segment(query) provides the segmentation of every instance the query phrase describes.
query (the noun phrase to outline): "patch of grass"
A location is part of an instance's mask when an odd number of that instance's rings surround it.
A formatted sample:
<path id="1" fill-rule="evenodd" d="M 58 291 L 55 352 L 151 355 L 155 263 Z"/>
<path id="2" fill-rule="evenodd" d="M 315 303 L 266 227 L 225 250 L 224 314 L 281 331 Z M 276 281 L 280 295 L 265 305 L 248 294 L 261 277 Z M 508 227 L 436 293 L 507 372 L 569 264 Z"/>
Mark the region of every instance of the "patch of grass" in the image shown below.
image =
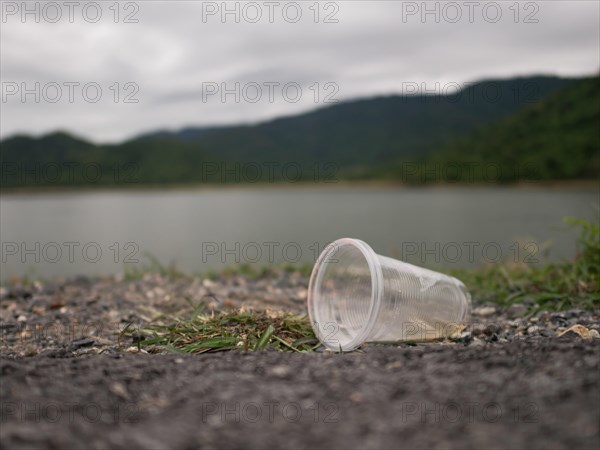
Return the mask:
<path id="1" fill-rule="evenodd" d="M 296 264 L 288 263 L 284 263 L 274 266 L 265 265 L 261 266 L 246 263 L 242 264 L 225 267 L 219 274 L 213 271 L 206 272 L 205 276 L 213 279 L 218 277 L 218 275 L 233 276 L 242 275 L 254 280 L 265 278 L 273 274 L 274 270 L 281 270 L 284 272 L 300 272 L 301 275 L 307 278 L 310 276 L 313 266 L 313 264 L 307 263 Z"/>
<path id="2" fill-rule="evenodd" d="M 186 276 L 184 273 L 177 269 L 176 265 L 172 261 L 170 264 L 166 265 L 160 262 L 156 256 L 148 252 L 144 252 L 142 255 L 146 261 L 140 264 L 124 264 L 124 273 L 126 281 L 132 281 L 141 279 L 146 274 L 151 273 L 155 273 L 174 279 L 181 278 Z"/>
<path id="3" fill-rule="evenodd" d="M 572 261 L 538 266 L 510 263 L 496 264 L 473 270 L 461 269 L 449 272 L 464 282 L 477 302 L 492 302 L 505 307 L 518 302 L 529 306 L 531 315 L 539 310 L 563 310 L 573 308 L 588 309 L 600 309 L 600 226 L 581 219 L 565 218 L 565 223 L 580 228 L 579 255 Z M 275 313 L 238 310 L 209 314 L 203 313 L 203 304 L 195 307 L 189 319 L 178 319 L 172 324 L 167 326 L 157 325 L 134 332 L 149 337 L 136 343 L 140 348 L 152 345 L 164 346 L 174 351 L 193 353 L 224 351 L 253 351 L 270 348 L 282 351 L 307 352 L 315 350 L 319 345 L 307 317 L 286 313 Z M 220 275 L 245 275 L 256 279 L 269 276 L 271 269 L 265 268 L 257 269 L 250 265 L 229 268 Z M 159 272 L 169 274 L 168 270 L 153 261 Z M 307 266 L 301 273 L 308 278 L 311 267 Z M 297 265 L 282 268 L 287 271 L 299 270 Z M 132 330 L 125 330 L 123 334 L 134 337 Z"/>
<path id="4" fill-rule="evenodd" d="M 282 269 L 287 272 L 296 272 L 296 271 L 300 272 L 303 277 L 309 278 L 311 274 L 314 264 L 308 263 L 297 264 L 287 263 L 282 266 Z"/>
<path id="5" fill-rule="evenodd" d="M 578 255 L 574 261 L 550 264 L 540 267 L 523 264 L 496 264 L 473 270 L 455 270 L 450 273 L 464 282 L 476 300 L 491 302 L 504 306 L 516 303 L 529 304 L 533 310 L 563 310 L 572 308 L 589 309 L 600 309 L 600 226 L 582 219 L 566 217 L 563 222 L 580 228 L 579 248 Z"/>
<path id="6" fill-rule="evenodd" d="M 260 279 L 266 277 L 270 272 L 270 268 L 266 266 L 257 267 L 256 265 L 245 263 L 237 265 L 225 267 L 221 272 L 222 275 L 229 276 L 234 276 L 239 275 L 246 276 L 254 280 Z"/>
<path id="7" fill-rule="evenodd" d="M 173 350 L 190 353 L 200 353 L 229 350 L 244 351 L 254 351 L 264 349 L 268 347 L 283 351 L 308 352 L 320 346 L 307 317 L 286 313 L 255 312 L 251 311 L 236 310 L 213 314 L 195 313 L 188 319 L 178 319 L 174 324 L 163 326 L 155 326 L 151 328 L 135 330 L 135 334 L 144 334 L 146 338 L 137 342 L 140 347 L 155 345 L 164 346 Z M 125 330 L 123 334 L 127 336 L 133 336 L 133 330 Z"/>

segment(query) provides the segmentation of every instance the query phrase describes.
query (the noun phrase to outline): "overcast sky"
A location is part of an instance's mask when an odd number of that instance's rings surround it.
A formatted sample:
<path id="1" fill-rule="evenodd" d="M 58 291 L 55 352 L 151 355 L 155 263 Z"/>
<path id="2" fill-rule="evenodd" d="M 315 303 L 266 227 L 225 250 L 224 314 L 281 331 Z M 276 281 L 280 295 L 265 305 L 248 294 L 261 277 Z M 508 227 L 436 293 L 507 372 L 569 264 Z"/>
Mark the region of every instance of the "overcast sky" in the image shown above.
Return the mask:
<path id="1" fill-rule="evenodd" d="M 177 129 L 182 127 L 257 122 L 313 109 L 328 101 L 404 92 L 418 84 L 438 91 L 482 78 L 537 74 L 584 75 L 596 72 L 600 69 L 599 1 L 551 1 L 523 2 L 515 9 L 514 0 L 497 2 L 455 2 L 448 6 L 438 1 L 439 17 L 432 13 L 422 17 L 421 2 L 359 1 L 321 2 L 317 9 L 312 1 L 294 2 L 228 2 L 228 9 L 239 8 L 239 19 L 232 13 L 222 18 L 222 3 L 186 1 L 121 3 L 116 19 L 114 1 L 98 2 L 100 9 L 89 2 L 80 2 L 71 8 L 60 1 L 50 6 L 29 4 L 30 13 L 22 17 L 21 2 L 2 1 L 3 20 L 0 25 L 2 97 L 0 120 L 2 138 L 20 132 L 38 135 L 61 128 L 97 142 L 112 142 L 157 129 Z M 224 86 L 233 91 L 223 99 L 220 92 Z M 234 95 L 239 82 L 239 103 Z M 23 88 L 32 91 L 22 98 Z M 435 1 L 427 7 L 435 11 Z"/>

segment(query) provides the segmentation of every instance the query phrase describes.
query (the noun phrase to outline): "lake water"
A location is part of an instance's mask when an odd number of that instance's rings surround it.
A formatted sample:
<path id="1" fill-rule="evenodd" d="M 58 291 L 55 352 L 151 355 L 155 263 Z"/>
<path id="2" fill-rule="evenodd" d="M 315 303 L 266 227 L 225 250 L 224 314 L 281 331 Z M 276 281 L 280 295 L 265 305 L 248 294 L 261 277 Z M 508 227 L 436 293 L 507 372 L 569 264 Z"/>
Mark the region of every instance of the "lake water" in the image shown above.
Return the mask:
<path id="1" fill-rule="evenodd" d="M 196 273 L 240 263 L 262 266 L 273 263 L 311 263 L 327 243 L 341 237 L 357 237 L 370 244 L 376 252 L 432 268 L 471 267 L 504 259 L 532 262 L 574 257 L 576 250 L 576 232 L 562 223 L 563 216 L 575 216 L 597 221 L 598 192 L 594 190 L 491 188 L 439 188 L 343 187 L 330 188 L 232 188 L 209 190 L 188 190 L 19 194 L 3 194 L 0 199 L 0 229 L 2 245 L 1 278 L 29 275 L 44 277 L 122 273 L 125 264 L 148 263 L 147 254 L 151 254 L 164 264 L 173 262 L 178 269 Z"/>

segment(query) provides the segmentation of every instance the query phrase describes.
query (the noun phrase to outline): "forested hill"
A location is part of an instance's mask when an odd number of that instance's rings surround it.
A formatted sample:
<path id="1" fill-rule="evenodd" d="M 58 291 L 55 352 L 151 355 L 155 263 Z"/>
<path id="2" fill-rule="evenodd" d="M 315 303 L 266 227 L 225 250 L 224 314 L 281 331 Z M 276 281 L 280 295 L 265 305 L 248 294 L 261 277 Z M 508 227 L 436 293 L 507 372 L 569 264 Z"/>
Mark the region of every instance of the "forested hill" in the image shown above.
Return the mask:
<path id="1" fill-rule="evenodd" d="M 383 97 L 339 103 L 304 114 L 250 126 L 188 128 L 179 132 L 155 132 L 115 145 L 97 145 L 65 133 L 55 133 L 40 137 L 14 136 L 0 142 L 0 159 L 2 163 L 2 186 L 106 184 L 177 184 L 222 181 L 218 173 L 207 176 L 206 165 L 232 168 L 235 163 L 260 163 L 335 164 L 338 177 L 388 178 L 406 179 L 400 168 L 405 161 L 461 162 L 489 161 L 512 167 L 526 161 L 535 171 L 535 176 L 545 179 L 590 178 L 598 173 L 598 125 L 600 88 L 598 77 L 582 79 L 565 79 L 552 76 L 483 81 L 451 95 L 411 95 Z M 99 169 L 104 175 L 96 178 L 77 167 Z M 418 175 L 409 181 L 424 182 L 435 181 Z M 502 180 L 512 180 L 510 176 L 503 175 Z"/>

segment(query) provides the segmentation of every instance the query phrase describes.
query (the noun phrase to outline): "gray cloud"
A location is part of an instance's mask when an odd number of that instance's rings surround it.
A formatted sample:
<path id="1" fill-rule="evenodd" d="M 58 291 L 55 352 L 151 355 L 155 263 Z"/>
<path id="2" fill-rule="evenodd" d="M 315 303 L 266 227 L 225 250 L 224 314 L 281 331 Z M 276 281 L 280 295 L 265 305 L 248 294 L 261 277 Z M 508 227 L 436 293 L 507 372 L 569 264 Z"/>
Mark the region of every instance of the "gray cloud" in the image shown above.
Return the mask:
<path id="1" fill-rule="evenodd" d="M 24 103 L 16 94 L 1 103 L 0 131 L 2 138 L 20 131 L 37 134 L 61 128 L 98 141 L 117 141 L 145 131 L 194 125 L 250 123 L 309 110 L 321 105 L 324 95 L 323 83 L 334 82 L 340 88 L 336 96 L 340 100 L 401 92 L 403 82 L 428 83 L 465 82 L 483 78 L 544 73 L 567 75 L 590 74 L 600 69 L 599 2 L 577 1 L 522 2 L 516 24 L 512 2 L 498 2 L 503 16 L 495 24 L 486 19 L 480 12 L 492 2 L 480 2 L 472 24 L 468 20 L 465 2 L 456 2 L 464 16 L 454 24 L 442 15 L 438 24 L 430 14 L 424 24 L 419 14 L 408 16 L 404 23 L 402 13 L 422 2 L 366 2 L 350 1 L 321 3 L 320 21 L 337 6 L 336 23 L 314 23 L 311 2 L 299 2 L 303 15 L 299 23 L 290 23 L 277 13 L 273 24 L 264 18 L 257 23 L 235 22 L 222 23 L 217 16 L 210 16 L 204 24 L 201 9 L 222 4 L 207 2 L 139 2 L 138 23 L 114 23 L 110 2 L 102 3 L 103 18 L 96 23 L 89 23 L 76 13 L 72 24 L 65 16 L 59 23 L 35 22 L 30 15 L 24 24 L 17 15 L 7 17 L 0 30 L 1 45 L 0 72 L 4 92 L 7 82 L 33 83 L 96 82 L 102 87 L 102 99 L 92 104 L 79 95 L 69 104 L 65 92 L 58 103 L 35 102 L 31 94 Z M 295 82 L 302 86 L 302 96 L 296 104 L 286 101 L 279 92 L 272 104 L 265 96 L 257 103 L 229 100 L 223 103 L 216 94 L 204 102 L 202 96 L 205 82 L 239 84 L 274 82 Z M 123 88 L 128 81 L 139 85 L 138 103 L 123 103 L 124 96 L 133 92 Z M 533 12 L 537 23 L 524 23 L 525 17 Z M 315 103 L 315 83 L 319 83 L 319 102 Z M 119 101 L 115 103 L 115 83 L 119 83 Z M 9 4 L 22 3 L 2 1 L 3 10 Z M 119 20 L 123 21 L 125 10 L 121 10 Z"/>

